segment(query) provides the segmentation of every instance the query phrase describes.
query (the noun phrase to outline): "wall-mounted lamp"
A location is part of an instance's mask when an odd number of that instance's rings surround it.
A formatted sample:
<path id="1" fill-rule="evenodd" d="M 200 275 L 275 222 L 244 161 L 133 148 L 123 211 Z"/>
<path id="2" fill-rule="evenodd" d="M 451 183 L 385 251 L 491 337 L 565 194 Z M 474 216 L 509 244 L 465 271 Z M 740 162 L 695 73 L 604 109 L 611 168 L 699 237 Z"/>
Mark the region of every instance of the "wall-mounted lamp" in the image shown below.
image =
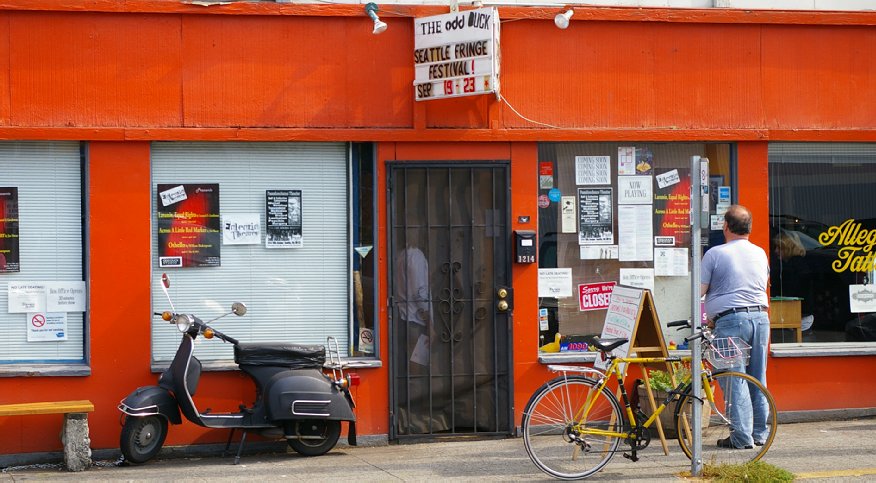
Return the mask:
<path id="1" fill-rule="evenodd" d="M 370 2 L 365 5 L 365 11 L 374 23 L 372 34 L 379 34 L 383 32 L 388 28 L 387 24 L 381 21 L 377 15 L 378 7 L 377 3 Z"/>
<path id="2" fill-rule="evenodd" d="M 556 15 L 554 19 L 555 24 L 557 28 L 564 29 L 568 28 L 570 22 L 570 18 L 572 17 L 574 13 L 572 9 L 569 9 L 564 12 Z"/>

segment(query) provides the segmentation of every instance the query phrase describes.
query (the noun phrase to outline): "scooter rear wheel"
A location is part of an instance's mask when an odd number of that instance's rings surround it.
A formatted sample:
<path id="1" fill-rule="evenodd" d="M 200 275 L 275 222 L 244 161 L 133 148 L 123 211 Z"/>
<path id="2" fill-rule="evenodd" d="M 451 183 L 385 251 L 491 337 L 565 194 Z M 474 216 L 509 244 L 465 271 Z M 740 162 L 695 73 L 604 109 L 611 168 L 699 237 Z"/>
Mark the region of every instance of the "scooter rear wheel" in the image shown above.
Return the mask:
<path id="1" fill-rule="evenodd" d="M 120 437 L 120 448 L 125 460 L 130 463 L 137 464 L 142 464 L 157 455 L 161 448 L 168 432 L 168 422 L 164 417 L 153 415 L 142 417 L 127 416 Z"/>
<path id="2" fill-rule="evenodd" d="M 304 456 L 317 456 L 325 454 L 335 446 L 339 438 L 341 425 L 340 421 L 320 420 L 307 420 L 303 421 L 296 421 L 292 423 L 293 434 L 306 439 L 287 439 L 288 445 L 295 451 Z"/>

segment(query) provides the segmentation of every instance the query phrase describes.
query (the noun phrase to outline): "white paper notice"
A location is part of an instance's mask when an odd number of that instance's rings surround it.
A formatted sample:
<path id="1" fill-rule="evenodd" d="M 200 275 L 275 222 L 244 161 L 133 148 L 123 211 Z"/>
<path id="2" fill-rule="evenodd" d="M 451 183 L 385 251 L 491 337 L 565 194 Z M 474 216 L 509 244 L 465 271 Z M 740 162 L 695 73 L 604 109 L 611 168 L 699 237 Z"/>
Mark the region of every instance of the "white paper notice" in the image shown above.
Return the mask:
<path id="1" fill-rule="evenodd" d="M 8 313 L 46 312 L 46 284 L 43 282 L 9 282 L 7 286 L 8 304 Z"/>
<path id="2" fill-rule="evenodd" d="M 651 176 L 622 176 L 618 178 L 618 204 L 653 204 L 653 188 Z"/>
<path id="3" fill-rule="evenodd" d="M 52 341 L 62 341 L 67 340 L 67 314 L 63 312 L 59 313 L 31 312 L 27 314 L 27 342 Z"/>
<path id="4" fill-rule="evenodd" d="M 618 246 L 616 245 L 597 246 L 591 245 L 580 245 L 580 259 L 584 260 L 591 259 L 618 259 Z"/>
<path id="5" fill-rule="evenodd" d="M 46 312 L 84 312 L 86 309 L 86 286 L 84 281 L 73 281 L 69 282 L 46 282 Z"/>
<path id="6" fill-rule="evenodd" d="M 659 248 L 655 248 L 654 269 L 656 276 L 688 276 L 688 248 Z"/>
<path id="7" fill-rule="evenodd" d="M 649 289 L 653 294 L 654 290 L 654 269 L 644 268 L 621 268 L 619 271 L 620 284 L 638 288 Z"/>
<path id="8" fill-rule="evenodd" d="M 876 287 L 873 285 L 849 285 L 850 307 L 852 313 L 872 312 L 876 312 Z"/>
<path id="9" fill-rule="evenodd" d="M 538 269 L 538 297 L 544 297 L 563 298 L 572 296 L 572 268 L 552 268 L 550 269 Z"/>
<path id="10" fill-rule="evenodd" d="M 638 310 L 643 292 L 636 288 L 616 286 L 613 289 L 601 336 L 602 339 L 613 338 L 621 338 L 628 339 L 628 342 L 613 350 L 612 354 L 619 356 L 626 356 L 629 352 L 629 340 L 635 327 L 638 314 Z M 609 362 L 601 357 L 597 357 L 594 363 L 594 367 L 605 369 Z"/>
<path id="11" fill-rule="evenodd" d="M 619 261 L 649 261 L 653 259 L 653 242 L 652 205 L 620 205 L 618 209 L 618 221 Z"/>
<path id="12" fill-rule="evenodd" d="M 247 213 L 243 214 L 226 214 L 222 215 L 222 223 L 223 245 L 258 245 L 261 243 L 260 216 L 258 213 Z"/>
<path id="13" fill-rule="evenodd" d="M 680 182 L 680 177 L 679 173 L 677 169 L 673 169 L 662 174 L 656 175 L 656 180 L 659 188 L 663 189 L 676 184 Z"/>
<path id="14" fill-rule="evenodd" d="M 185 189 L 183 185 L 178 186 L 164 191 L 159 194 L 163 206 L 167 206 L 183 200 L 187 199 L 187 195 Z"/>
<path id="15" fill-rule="evenodd" d="M 428 366 L 430 362 L 430 356 L 429 337 L 424 334 L 421 334 L 418 339 L 415 347 L 411 355 L 410 361 L 423 366 Z"/>
<path id="16" fill-rule="evenodd" d="M 632 175 L 636 174 L 635 169 L 635 147 L 618 147 L 618 175 L 622 176 L 625 175 Z"/>
<path id="17" fill-rule="evenodd" d="M 610 185 L 611 181 L 610 156 L 575 156 L 575 163 L 576 185 Z"/>
<path id="18" fill-rule="evenodd" d="M 561 233 L 576 233 L 578 224 L 576 208 L 576 196 L 562 196 L 560 205 L 561 207 Z"/>

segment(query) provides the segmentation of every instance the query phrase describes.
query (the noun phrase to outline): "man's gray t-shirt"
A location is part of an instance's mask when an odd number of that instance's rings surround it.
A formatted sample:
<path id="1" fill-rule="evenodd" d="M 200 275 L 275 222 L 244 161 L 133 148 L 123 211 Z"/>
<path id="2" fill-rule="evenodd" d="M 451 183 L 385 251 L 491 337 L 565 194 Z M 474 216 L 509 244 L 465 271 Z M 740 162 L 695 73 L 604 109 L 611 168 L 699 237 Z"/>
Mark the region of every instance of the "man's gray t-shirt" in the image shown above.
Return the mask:
<path id="1" fill-rule="evenodd" d="M 706 296 L 705 308 L 709 318 L 712 319 L 719 313 L 732 308 L 759 306 L 769 306 L 766 291 L 769 274 L 768 259 L 763 249 L 744 239 L 739 239 L 709 249 L 703 257 L 701 265 L 701 283 L 710 285 Z"/>

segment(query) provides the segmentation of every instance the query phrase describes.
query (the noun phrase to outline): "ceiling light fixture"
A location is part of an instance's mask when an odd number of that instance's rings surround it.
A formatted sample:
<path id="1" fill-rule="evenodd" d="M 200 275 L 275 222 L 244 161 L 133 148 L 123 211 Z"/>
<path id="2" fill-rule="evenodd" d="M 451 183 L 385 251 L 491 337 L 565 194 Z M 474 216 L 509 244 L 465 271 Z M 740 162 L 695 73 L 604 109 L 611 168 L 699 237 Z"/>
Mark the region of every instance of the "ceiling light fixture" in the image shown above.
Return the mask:
<path id="1" fill-rule="evenodd" d="M 380 20 L 377 14 L 378 8 L 378 4 L 371 2 L 365 5 L 365 11 L 368 15 L 373 21 L 374 25 L 372 33 L 376 35 L 383 32 L 388 28 L 387 24 Z"/>

